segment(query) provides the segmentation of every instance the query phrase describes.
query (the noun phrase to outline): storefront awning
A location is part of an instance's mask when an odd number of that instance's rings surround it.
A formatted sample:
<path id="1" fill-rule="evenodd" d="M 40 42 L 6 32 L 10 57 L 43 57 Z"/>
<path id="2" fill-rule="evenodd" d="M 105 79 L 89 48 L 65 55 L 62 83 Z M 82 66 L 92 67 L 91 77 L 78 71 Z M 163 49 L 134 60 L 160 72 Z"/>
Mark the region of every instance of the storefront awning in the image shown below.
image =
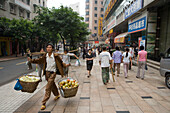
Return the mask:
<path id="1" fill-rule="evenodd" d="M 110 42 L 110 38 L 108 38 L 105 40 L 105 44 L 109 44 Z"/>
<path id="2" fill-rule="evenodd" d="M 124 43 L 125 39 L 125 38 L 128 34 L 128 32 L 126 32 L 121 34 L 120 34 L 114 38 L 114 43 Z"/>

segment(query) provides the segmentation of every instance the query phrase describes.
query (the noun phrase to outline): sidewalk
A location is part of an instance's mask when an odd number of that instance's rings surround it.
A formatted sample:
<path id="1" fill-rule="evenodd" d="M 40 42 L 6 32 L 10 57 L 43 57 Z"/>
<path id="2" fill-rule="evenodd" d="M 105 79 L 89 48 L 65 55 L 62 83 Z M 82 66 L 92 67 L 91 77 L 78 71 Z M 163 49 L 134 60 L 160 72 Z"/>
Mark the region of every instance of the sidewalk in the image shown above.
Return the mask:
<path id="1" fill-rule="evenodd" d="M 70 71 L 76 71 L 77 77 L 80 83 L 80 86 L 76 97 L 70 98 L 61 98 L 56 101 L 53 100 L 54 96 L 52 94 L 50 99 L 47 104 L 46 112 L 57 113 L 130 113 L 170 113 L 170 90 L 165 87 L 164 78 L 160 76 L 159 72 L 154 69 L 150 68 L 149 67 L 144 80 L 136 79 L 137 67 L 133 66 L 131 71 L 129 71 L 129 76 L 126 80 L 123 75 L 122 64 L 121 67 L 121 72 L 120 77 L 115 77 L 116 82 L 112 83 L 112 77 L 110 82 L 107 86 L 103 85 L 101 75 L 101 70 L 98 63 L 98 59 L 95 59 L 91 77 L 87 79 L 87 74 L 86 69 L 85 62 L 81 60 L 82 66 L 78 67 L 72 66 L 69 72 L 72 77 L 74 73 Z M 40 112 L 41 102 L 44 95 L 45 87 L 44 87 L 39 91 L 27 101 L 18 108 L 14 113 L 36 113 Z M 57 75 L 57 79 L 59 78 Z"/>

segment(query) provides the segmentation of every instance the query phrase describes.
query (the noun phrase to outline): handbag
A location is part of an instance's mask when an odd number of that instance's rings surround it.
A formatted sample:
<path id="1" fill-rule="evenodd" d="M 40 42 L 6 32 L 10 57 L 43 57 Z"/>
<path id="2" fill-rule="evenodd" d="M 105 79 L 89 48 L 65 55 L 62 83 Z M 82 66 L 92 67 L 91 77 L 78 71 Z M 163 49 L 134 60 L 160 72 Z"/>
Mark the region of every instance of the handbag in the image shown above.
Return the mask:
<path id="1" fill-rule="evenodd" d="M 18 91 L 22 90 L 23 88 L 20 83 L 18 78 L 17 80 L 16 78 L 17 81 L 14 87 L 15 90 Z"/>

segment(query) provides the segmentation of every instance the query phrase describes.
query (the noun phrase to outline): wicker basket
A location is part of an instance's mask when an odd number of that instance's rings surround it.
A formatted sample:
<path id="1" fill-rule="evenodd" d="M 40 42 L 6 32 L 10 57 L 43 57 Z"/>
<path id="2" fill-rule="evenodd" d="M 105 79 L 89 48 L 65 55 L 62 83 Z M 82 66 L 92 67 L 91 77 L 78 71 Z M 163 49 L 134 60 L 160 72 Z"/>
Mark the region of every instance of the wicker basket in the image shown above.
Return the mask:
<path id="1" fill-rule="evenodd" d="M 67 98 L 76 96 L 78 89 L 79 86 L 72 88 L 64 89 L 61 87 L 59 87 L 60 93 L 62 97 Z M 58 82 L 58 86 L 60 82 L 64 80 L 71 79 L 69 80 L 74 80 L 70 77 L 63 79 Z"/>
<path id="2" fill-rule="evenodd" d="M 19 79 L 19 81 L 21 85 L 23 88 L 21 91 L 24 92 L 33 93 L 36 89 L 39 83 L 39 81 L 33 82 L 28 82 L 20 81 Z M 34 75 L 26 75 L 29 76 L 36 76 Z M 20 80 L 21 77 L 23 76 L 19 77 Z"/>

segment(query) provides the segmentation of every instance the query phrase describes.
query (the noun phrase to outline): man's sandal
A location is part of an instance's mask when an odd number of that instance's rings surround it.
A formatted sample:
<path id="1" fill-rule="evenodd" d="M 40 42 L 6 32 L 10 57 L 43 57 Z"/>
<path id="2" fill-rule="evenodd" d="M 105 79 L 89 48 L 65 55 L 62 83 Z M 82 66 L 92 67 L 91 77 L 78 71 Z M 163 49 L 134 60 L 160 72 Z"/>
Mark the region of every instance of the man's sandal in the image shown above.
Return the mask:
<path id="1" fill-rule="evenodd" d="M 43 110 L 47 108 L 45 107 L 47 106 L 43 105 L 41 106 L 41 110 Z"/>
<path id="2" fill-rule="evenodd" d="M 56 100 L 60 98 L 60 95 L 59 95 L 55 97 L 54 100 Z"/>

